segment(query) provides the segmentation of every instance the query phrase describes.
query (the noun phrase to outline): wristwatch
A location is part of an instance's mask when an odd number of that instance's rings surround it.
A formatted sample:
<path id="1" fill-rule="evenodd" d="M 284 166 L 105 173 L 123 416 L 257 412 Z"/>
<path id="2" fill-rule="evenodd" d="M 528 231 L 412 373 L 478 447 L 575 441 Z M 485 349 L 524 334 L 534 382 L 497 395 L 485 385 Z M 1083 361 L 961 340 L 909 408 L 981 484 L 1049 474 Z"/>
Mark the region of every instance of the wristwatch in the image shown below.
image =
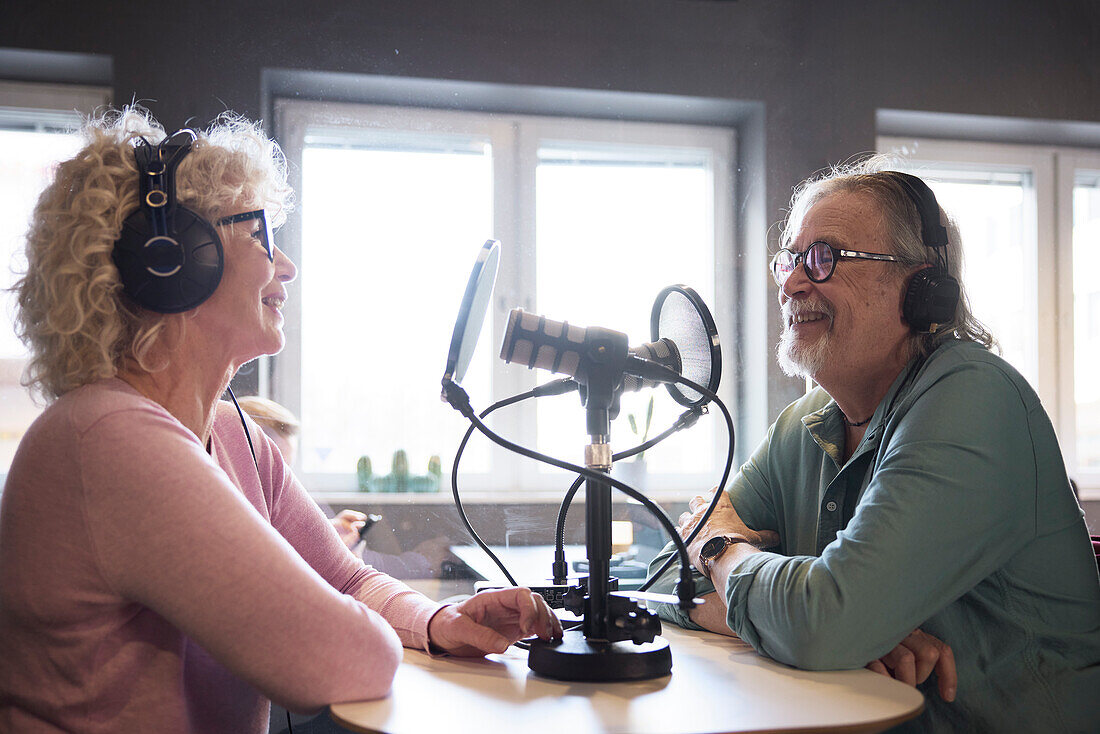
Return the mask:
<path id="1" fill-rule="evenodd" d="M 729 547 L 735 544 L 743 542 L 749 542 L 746 538 L 734 536 L 715 536 L 704 543 L 700 550 L 700 558 L 701 572 L 709 579 L 711 575 L 711 567 L 714 561 L 721 557 Z"/>

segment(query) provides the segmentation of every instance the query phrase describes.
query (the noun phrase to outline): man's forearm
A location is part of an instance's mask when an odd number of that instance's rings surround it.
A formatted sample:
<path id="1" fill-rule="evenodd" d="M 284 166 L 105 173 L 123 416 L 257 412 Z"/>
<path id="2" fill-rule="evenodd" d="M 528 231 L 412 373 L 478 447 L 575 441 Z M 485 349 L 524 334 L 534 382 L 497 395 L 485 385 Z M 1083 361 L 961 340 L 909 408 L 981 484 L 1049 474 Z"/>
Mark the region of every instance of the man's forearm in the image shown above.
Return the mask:
<path id="1" fill-rule="evenodd" d="M 689 614 L 690 620 L 709 631 L 726 635 L 734 635 L 733 631 L 727 625 L 727 608 L 723 597 L 713 592 L 702 597 L 705 603 L 692 609 Z"/>
<path id="2" fill-rule="evenodd" d="M 760 551 L 749 543 L 738 543 L 732 546 L 712 564 L 712 578 L 716 587 L 716 593 L 707 594 L 703 598 L 706 603 L 691 610 L 689 616 L 693 622 L 710 631 L 727 635 L 734 635 L 727 622 L 726 582 L 734 567 L 747 556 Z"/>

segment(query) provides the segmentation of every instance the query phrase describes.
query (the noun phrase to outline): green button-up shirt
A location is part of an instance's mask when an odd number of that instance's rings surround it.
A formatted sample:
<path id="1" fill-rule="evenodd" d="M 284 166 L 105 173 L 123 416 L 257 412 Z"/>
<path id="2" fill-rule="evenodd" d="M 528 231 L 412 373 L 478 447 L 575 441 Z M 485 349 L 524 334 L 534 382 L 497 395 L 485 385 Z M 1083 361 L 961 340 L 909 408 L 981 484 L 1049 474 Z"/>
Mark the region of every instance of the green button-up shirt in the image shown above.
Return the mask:
<path id="1" fill-rule="evenodd" d="M 839 407 L 819 388 L 786 408 L 728 489 L 733 505 L 749 528 L 777 530 L 782 540 L 778 552 L 754 554 L 732 572 L 727 586 L 728 626 L 761 653 L 785 663 L 808 669 L 858 668 L 885 654 L 917 627 L 952 645 L 960 682 L 955 703 L 941 701 L 930 678 L 925 686 L 927 710 L 909 726 L 926 731 L 1100 731 L 1100 583 L 1082 512 L 1071 491 L 1053 428 L 1034 391 L 1010 365 L 974 343 L 953 341 L 903 370 L 874 413 L 862 440 L 847 462 L 843 461 L 845 433 Z M 677 607 L 661 606 L 658 614 L 683 626 L 696 627 Z M 654 588 L 670 589 L 675 580 L 675 567 Z M 654 560 L 654 568 L 670 554 L 668 547 Z M 714 590 L 704 579 L 700 594 Z"/>

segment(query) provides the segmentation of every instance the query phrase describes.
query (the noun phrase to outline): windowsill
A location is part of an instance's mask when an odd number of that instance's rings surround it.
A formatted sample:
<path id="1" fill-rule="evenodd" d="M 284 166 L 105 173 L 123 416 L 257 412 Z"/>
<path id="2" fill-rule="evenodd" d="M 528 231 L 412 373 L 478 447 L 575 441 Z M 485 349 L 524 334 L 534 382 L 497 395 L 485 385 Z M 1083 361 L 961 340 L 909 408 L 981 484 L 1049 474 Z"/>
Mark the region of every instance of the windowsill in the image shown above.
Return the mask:
<path id="1" fill-rule="evenodd" d="M 334 505 L 436 505 L 453 504 L 454 498 L 450 492 L 420 493 L 338 492 L 312 492 L 311 496 L 318 502 Z M 531 490 L 527 491 L 465 491 L 460 495 L 463 505 L 488 504 L 542 504 L 559 505 L 566 492 L 557 490 Z M 686 502 L 698 492 L 691 490 L 660 490 L 645 493 L 647 498 L 658 503 Z M 582 493 L 578 501 L 584 501 Z"/>
<path id="2" fill-rule="evenodd" d="M 450 491 L 427 493 L 398 493 L 320 491 L 309 493 L 316 501 L 331 504 L 354 505 L 438 505 L 453 504 L 454 500 Z M 517 490 L 463 491 L 460 496 L 464 505 L 483 504 L 559 504 L 566 493 L 562 490 Z M 676 490 L 667 489 L 648 491 L 644 493 L 647 498 L 658 503 L 686 502 L 700 492 L 693 490 Z M 1080 502 L 1100 502 L 1100 488 L 1091 488 L 1080 489 Z M 625 501 L 626 497 L 614 492 L 614 501 Z M 583 502 L 583 490 L 577 500 Z"/>

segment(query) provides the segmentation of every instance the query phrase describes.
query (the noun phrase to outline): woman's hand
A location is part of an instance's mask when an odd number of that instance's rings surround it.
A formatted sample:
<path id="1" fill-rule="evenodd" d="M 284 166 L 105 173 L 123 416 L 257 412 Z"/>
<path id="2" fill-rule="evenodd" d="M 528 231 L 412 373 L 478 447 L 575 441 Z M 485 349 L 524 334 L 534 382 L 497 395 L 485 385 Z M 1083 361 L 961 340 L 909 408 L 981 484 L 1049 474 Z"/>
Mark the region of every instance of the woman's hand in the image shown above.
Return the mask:
<path id="1" fill-rule="evenodd" d="M 937 676 L 938 690 L 943 701 L 951 702 L 955 699 L 957 684 L 957 675 L 952 651 L 949 645 L 935 637 L 916 629 L 886 655 L 866 665 L 865 667 L 884 676 L 891 677 L 913 686 L 923 683 L 934 670 Z"/>
<path id="2" fill-rule="evenodd" d="M 481 592 L 458 604 L 444 607 L 434 615 L 429 623 L 428 633 L 431 644 L 453 655 L 474 657 L 492 653 L 502 653 L 513 643 L 520 639 L 535 635 L 544 640 L 561 639 L 563 632 L 561 624 L 541 596 L 525 588 L 511 588 Z"/>

